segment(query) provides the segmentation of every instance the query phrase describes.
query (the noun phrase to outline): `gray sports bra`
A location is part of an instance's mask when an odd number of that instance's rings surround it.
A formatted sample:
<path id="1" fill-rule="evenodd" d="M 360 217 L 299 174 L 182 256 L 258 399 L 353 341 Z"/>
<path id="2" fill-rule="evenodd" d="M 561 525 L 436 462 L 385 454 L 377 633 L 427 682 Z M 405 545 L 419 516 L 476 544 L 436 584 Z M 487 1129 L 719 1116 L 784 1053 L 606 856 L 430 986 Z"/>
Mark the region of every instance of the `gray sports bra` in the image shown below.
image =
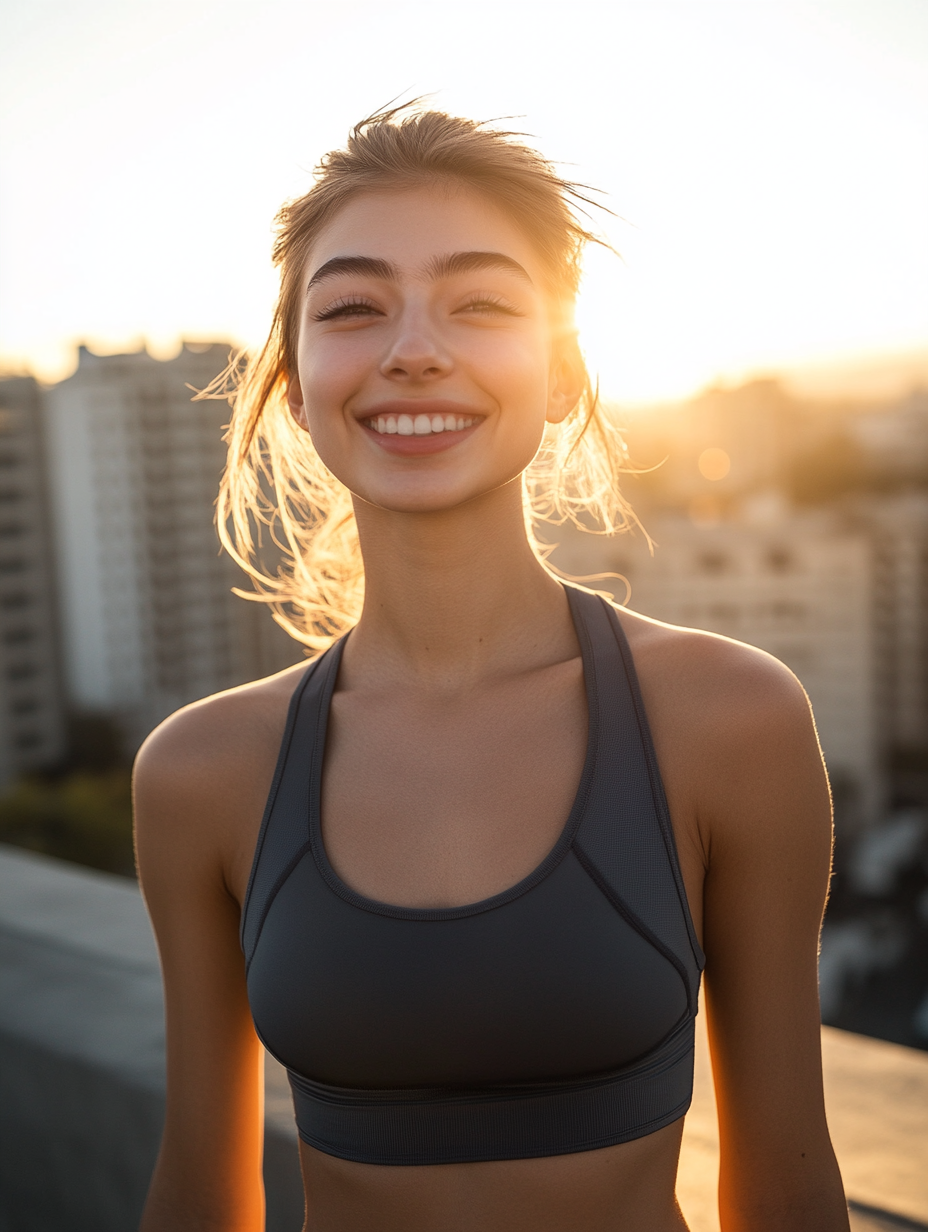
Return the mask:
<path id="1" fill-rule="evenodd" d="M 406 1165 L 539 1157 L 595 1149 L 647 1135 L 684 1115 L 692 1095 L 694 1021 L 703 959 L 690 919 L 665 800 L 629 647 L 613 608 L 589 592 L 566 588 L 582 652 L 589 716 L 588 749 L 576 797 L 559 839 L 537 869 L 507 891 L 477 903 L 446 909 L 410 909 L 366 899 L 341 881 L 327 859 L 320 828 L 320 787 L 328 712 L 345 639 L 310 664 L 296 689 L 257 848 L 241 922 L 250 1002 L 259 1037 L 289 1071 L 300 1137 L 315 1148 L 344 1159 L 377 1164 Z"/>

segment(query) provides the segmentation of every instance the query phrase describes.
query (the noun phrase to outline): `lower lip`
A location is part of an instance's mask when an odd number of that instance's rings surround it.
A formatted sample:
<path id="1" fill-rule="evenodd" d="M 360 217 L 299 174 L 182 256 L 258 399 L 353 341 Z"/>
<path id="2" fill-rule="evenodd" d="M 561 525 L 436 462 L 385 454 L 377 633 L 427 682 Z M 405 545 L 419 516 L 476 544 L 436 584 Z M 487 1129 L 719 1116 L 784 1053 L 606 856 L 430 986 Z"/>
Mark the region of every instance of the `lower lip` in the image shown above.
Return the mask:
<path id="1" fill-rule="evenodd" d="M 462 430 L 447 431 L 420 435 L 407 435 L 379 433 L 363 424 L 362 426 L 367 434 L 375 440 L 377 444 L 387 452 L 397 455 L 408 456 L 418 456 L 429 455 L 444 451 L 463 441 L 479 427 L 479 421 L 469 427 Z"/>

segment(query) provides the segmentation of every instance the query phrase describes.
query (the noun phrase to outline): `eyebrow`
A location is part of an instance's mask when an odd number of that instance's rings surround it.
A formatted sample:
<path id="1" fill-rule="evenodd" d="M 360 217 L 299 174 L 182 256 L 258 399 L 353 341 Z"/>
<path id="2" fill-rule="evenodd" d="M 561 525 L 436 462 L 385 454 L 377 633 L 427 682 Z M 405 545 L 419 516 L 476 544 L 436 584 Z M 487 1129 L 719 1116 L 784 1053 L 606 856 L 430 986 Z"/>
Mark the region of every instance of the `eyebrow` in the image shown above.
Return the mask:
<path id="1" fill-rule="evenodd" d="M 496 251 L 470 251 L 454 253 L 435 258 L 428 265 L 428 272 L 435 279 L 483 269 L 499 269 L 516 275 L 531 284 L 532 280 L 523 266 L 512 258 Z"/>
<path id="2" fill-rule="evenodd" d="M 469 251 L 449 254 L 433 258 L 426 267 L 426 273 L 433 280 L 458 274 L 485 269 L 498 269 L 511 273 L 532 284 L 532 279 L 520 263 L 502 253 L 491 251 Z M 334 257 L 323 264 L 312 276 L 307 287 L 307 291 L 324 280 L 341 275 L 354 274 L 363 275 L 387 281 L 398 281 L 400 271 L 394 263 L 378 258 L 362 256 Z"/>
<path id="3" fill-rule="evenodd" d="M 347 257 L 335 257 L 326 262 L 314 273 L 307 286 L 307 291 L 323 280 L 343 274 L 360 274 L 384 280 L 397 280 L 399 271 L 393 263 L 380 259 L 361 256 L 349 256 Z"/>

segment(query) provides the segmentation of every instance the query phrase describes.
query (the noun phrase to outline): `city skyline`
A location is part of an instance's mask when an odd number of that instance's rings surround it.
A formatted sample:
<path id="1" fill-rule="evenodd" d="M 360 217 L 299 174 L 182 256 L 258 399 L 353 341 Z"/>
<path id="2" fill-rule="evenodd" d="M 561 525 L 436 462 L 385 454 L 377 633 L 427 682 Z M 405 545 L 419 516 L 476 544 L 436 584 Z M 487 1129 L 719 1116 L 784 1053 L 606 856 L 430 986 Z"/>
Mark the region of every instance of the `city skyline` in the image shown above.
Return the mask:
<path id="1" fill-rule="evenodd" d="M 579 316 L 584 341 L 606 396 L 630 404 L 675 400 L 711 383 L 779 371 L 822 389 L 861 378 L 871 394 L 895 367 L 902 383 L 928 379 L 928 9 L 908 2 L 737 4 L 619 3 L 606 11 L 584 1 L 570 10 L 578 37 L 563 42 L 560 6 L 503 6 L 471 5 L 467 14 L 406 0 L 388 10 L 361 2 L 350 12 L 274 0 L 264 6 L 196 0 L 186 5 L 21 3 L 6 7 L 0 151 L 5 203 L 0 218 L 0 364 L 56 382 L 73 370 L 78 340 L 103 353 L 136 349 L 143 337 L 156 357 L 177 353 L 181 338 L 260 343 L 275 289 L 269 258 L 271 218 L 284 198 L 306 190 L 315 158 L 344 140 L 350 124 L 401 90 L 407 98 L 436 88 L 435 105 L 479 117 L 508 115 L 572 176 L 600 187 L 616 217 L 597 220 L 623 256 L 591 252 Z"/>

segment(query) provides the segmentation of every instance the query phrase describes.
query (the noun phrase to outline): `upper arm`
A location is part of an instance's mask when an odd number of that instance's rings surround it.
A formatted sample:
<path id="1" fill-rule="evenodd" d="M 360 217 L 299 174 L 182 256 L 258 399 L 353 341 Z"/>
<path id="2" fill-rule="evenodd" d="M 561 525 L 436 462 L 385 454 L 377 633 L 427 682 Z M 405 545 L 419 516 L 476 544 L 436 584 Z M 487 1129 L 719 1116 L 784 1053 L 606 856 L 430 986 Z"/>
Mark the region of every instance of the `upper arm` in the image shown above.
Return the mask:
<path id="1" fill-rule="evenodd" d="M 263 1225 L 263 1192 L 261 1183 L 263 1058 L 248 1008 L 243 955 L 239 943 L 239 904 L 231 887 L 238 853 L 258 826 L 254 816 L 261 786 L 241 779 L 241 768 L 233 764 L 234 725 L 221 706 L 179 713 L 154 733 L 140 751 L 135 770 L 136 841 L 140 880 L 158 942 L 165 990 L 168 1070 L 166 1122 L 162 1149 L 142 1227 L 147 1230 L 209 1228 L 252 1232 Z"/>
<path id="2" fill-rule="evenodd" d="M 830 875 L 832 838 L 831 805 L 827 780 L 807 697 L 791 673 L 767 656 L 752 651 L 729 666 L 721 662 L 701 741 L 694 805 L 707 855 L 703 916 L 707 1016 L 717 1097 L 722 1155 L 720 1193 L 723 1228 L 846 1229 L 846 1210 L 825 1120 L 822 1084 L 817 969 L 819 935 Z"/>

